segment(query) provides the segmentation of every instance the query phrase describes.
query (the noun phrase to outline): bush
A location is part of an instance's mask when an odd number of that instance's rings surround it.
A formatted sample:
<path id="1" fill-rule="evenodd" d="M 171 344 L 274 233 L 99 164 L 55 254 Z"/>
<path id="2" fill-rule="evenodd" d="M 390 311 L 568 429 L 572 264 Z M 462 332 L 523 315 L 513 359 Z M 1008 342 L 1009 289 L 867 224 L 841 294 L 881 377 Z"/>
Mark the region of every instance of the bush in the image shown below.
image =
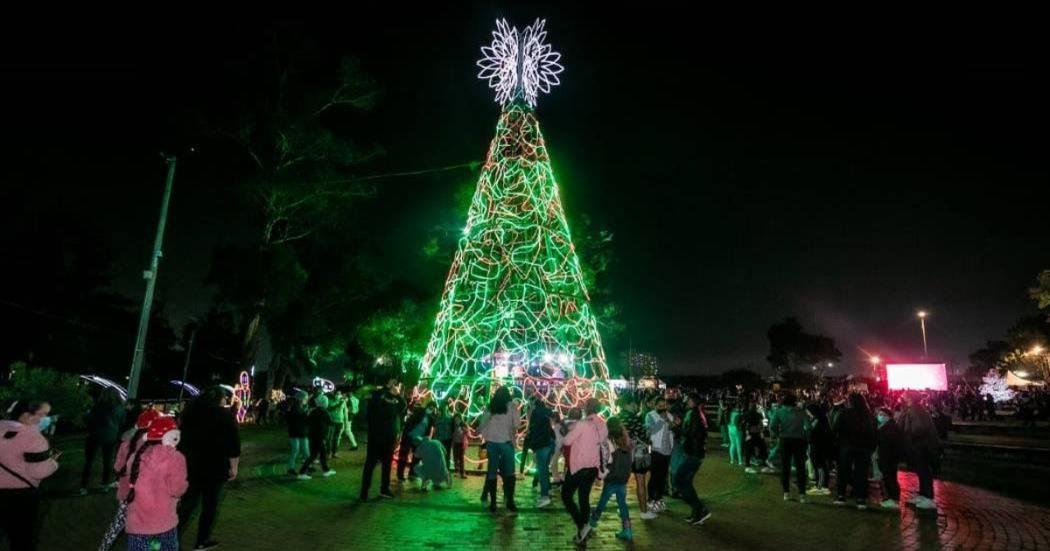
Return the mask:
<path id="1" fill-rule="evenodd" d="M 0 388 L 0 402 L 6 405 L 17 399 L 36 399 L 48 401 L 52 407 L 52 415 L 61 415 L 61 425 L 65 427 L 80 428 L 84 423 L 84 416 L 91 402 L 87 390 L 81 383 L 79 377 L 48 368 L 34 367 L 19 362 L 11 366 L 12 374 L 10 384 Z"/>

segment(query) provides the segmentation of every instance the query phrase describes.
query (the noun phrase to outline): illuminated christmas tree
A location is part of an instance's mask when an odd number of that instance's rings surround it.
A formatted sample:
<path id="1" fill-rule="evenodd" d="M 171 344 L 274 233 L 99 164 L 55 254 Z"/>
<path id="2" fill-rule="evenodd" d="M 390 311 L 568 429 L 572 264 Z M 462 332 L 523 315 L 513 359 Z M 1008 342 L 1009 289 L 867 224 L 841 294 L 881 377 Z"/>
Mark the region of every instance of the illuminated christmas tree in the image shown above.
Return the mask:
<path id="1" fill-rule="evenodd" d="M 992 369 L 982 378 L 983 384 L 979 387 L 979 392 L 983 395 L 991 395 L 995 403 L 1011 401 L 1016 393 L 1007 385 L 1006 378 L 999 375 L 998 370 Z"/>
<path id="2" fill-rule="evenodd" d="M 474 420 L 483 410 L 494 385 L 513 384 L 525 398 L 538 394 L 553 407 L 563 412 L 594 396 L 611 405 L 613 396 L 609 387 L 606 360 L 541 131 L 533 110 L 538 93 L 558 84 L 559 57 L 545 41 L 544 21 L 539 20 L 522 31 L 498 20 L 492 45 L 484 48 L 479 77 L 488 80 L 503 107 L 446 283 L 432 336 L 421 365 L 422 383 L 417 392 L 422 399 L 453 400 L 453 408 Z"/>

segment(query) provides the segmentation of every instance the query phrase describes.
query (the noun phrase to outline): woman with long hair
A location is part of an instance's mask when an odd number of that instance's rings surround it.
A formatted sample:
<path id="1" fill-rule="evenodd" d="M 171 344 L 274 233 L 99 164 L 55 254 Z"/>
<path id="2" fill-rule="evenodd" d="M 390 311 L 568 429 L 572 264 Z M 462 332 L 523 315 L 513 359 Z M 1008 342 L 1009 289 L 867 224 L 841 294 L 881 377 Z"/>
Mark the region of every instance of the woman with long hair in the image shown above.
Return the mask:
<path id="1" fill-rule="evenodd" d="M 805 408 L 809 421 L 809 457 L 814 469 L 815 479 L 815 486 L 806 492 L 807 495 L 830 495 L 829 482 L 830 464 L 832 448 L 832 439 L 831 428 L 826 414 L 821 406 L 816 403 L 808 403 Z"/>
<path id="2" fill-rule="evenodd" d="M 622 528 L 615 536 L 619 539 L 630 541 L 633 537 L 627 500 L 627 492 L 626 485 L 631 473 L 633 451 L 632 442 L 621 419 L 614 417 L 609 420 L 607 425 L 608 433 L 608 441 L 613 447 L 607 473 L 603 481 L 602 491 L 597 505 L 591 515 L 589 523 L 592 530 L 596 528 L 600 518 L 610 498 L 615 495 Z"/>
<path id="3" fill-rule="evenodd" d="M 488 456 L 488 465 L 482 499 L 489 498 L 489 511 L 496 512 L 496 500 L 497 474 L 503 478 L 505 500 L 507 509 L 514 514 L 517 510 L 514 500 L 515 482 L 514 464 L 515 442 L 520 419 L 518 410 L 507 387 L 503 386 L 497 388 L 489 403 L 488 410 L 482 417 L 479 427 L 481 436 L 484 440 Z"/>

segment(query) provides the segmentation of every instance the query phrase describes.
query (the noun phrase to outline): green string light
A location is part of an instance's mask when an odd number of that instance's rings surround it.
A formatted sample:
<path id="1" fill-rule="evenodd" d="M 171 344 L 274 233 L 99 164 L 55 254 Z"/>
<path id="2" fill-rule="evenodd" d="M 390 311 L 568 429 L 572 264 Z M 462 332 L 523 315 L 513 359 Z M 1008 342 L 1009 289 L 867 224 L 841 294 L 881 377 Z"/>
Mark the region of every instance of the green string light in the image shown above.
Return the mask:
<path id="1" fill-rule="evenodd" d="M 481 415 L 493 388 L 501 384 L 514 387 L 516 398 L 539 396 L 550 406 L 563 413 L 594 397 L 611 407 L 613 401 L 605 356 L 541 131 L 532 110 L 520 102 L 511 102 L 503 110 L 468 213 L 467 221 L 447 279 L 433 333 L 421 365 L 422 380 L 416 391 L 416 399 L 447 401 L 455 413 L 464 413 L 469 423 Z"/>

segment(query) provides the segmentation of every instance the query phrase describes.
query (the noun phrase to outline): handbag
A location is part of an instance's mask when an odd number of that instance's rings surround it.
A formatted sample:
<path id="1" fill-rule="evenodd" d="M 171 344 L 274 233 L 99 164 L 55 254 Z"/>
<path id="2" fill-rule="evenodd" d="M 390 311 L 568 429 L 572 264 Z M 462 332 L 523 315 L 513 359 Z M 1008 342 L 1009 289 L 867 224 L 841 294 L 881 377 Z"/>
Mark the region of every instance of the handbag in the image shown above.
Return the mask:
<path id="1" fill-rule="evenodd" d="M 652 464 L 651 447 L 648 445 L 635 445 L 634 447 L 632 461 L 632 466 L 635 471 L 646 471 L 650 469 Z"/>
<path id="2" fill-rule="evenodd" d="M 607 439 L 599 441 L 599 459 L 598 474 L 597 478 L 600 480 L 604 480 L 608 474 L 611 461 L 611 454 L 610 445 Z M 596 434 L 596 436 L 601 436 L 596 426 L 591 421 L 592 427 Z"/>

